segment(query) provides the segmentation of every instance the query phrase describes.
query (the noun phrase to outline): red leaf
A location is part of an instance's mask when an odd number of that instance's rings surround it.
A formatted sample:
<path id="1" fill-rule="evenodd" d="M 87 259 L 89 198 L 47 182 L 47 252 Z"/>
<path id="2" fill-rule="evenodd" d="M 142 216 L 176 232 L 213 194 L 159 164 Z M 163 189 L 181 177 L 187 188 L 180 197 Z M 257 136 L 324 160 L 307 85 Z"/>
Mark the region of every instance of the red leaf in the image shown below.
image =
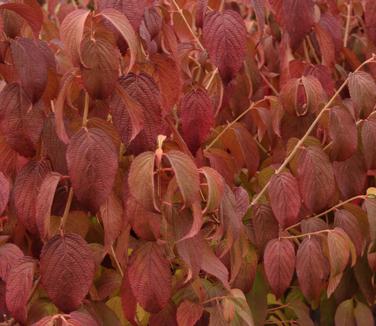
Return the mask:
<path id="1" fill-rule="evenodd" d="M 258 28 L 260 32 L 260 38 L 263 36 L 265 24 L 265 10 L 266 12 L 265 4 L 265 0 L 250 0 L 252 6 L 255 13 L 258 25 Z"/>
<path id="2" fill-rule="evenodd" d="M 165 256 L 163 248 L 152 242 L 148 242 L 132 254 L 128 270 L 129 281 L 133 293 L 137 300 L 144 309 L 149 312 L 157 312 L 163 308 L 169 301 L 171 294 L 171 283 L 172 279 L 169 262 Z"/>
<path id="3" fill-rule="evenodd" d="M 373 110 L 376 102 L 376 84 L 373 78 L 370 74 L 362 71 L 358 71 L 349 74 L 348 86 L 351 98 L 356 108 L 361 114 L 361 116 L 367 117 Z"/>
<path id="4" fill-rule="evenodd" d="M 364 5 L 364 12 L 366 29 L 367 35 L 370 40 L 374 44 L 376 44 L 376 3 L 372 0 L 365 0 Z"/>
<path id="5" fill-rule="evenodd" d="M 367 169 L 371 170 L 376 169 L 376 116 L 372 115 L 363 121 L 361 132 L 361 136 L 365 161 Z"/>
<path id="6" fill-rule="evenodd" d="M 95 2 L 99 10 L 107 8 L 112 8 L 117 10 L 122 13 L 126 16 L 133 27 L 135 31 L 138 31 L 140 25 L 143 18 L 144 12 L 147 4 L 145 0 L 99 0 Z"/>
<path id="7" fill-rule="evenodd" d="M 35 6 L 31 6 L 27 4 L 19 3 L 5 3 L 0 5 L 0 9 L 6 9 L 14 12 L 20 16 L 26 21 L 27 21 L 33 31 L 36 38 L 37 38 L 42 26 L 43 20 L 43 13 L 41 9 Z"/>
<path id="8" fill-rule="evenodd" d="M 315 24 L 314 30 L 315 28 L 316 37 L 320 47 L 320 49 L 322 60 L 322 64 L 331 68 L 332 68 L 335 62 L 336 57 L 335 56 L 335 48 L 333 39 L 328 31 L 319 24 Z"/>
<path id="9" fill-rule="evenodd" d="M 19 76 L 21 81 L 22 86 L 29 98 L 34 103 L 38 101 L 42 95 L 47 85 L 47 81 L 48 77 L 47 72 L 47 63 L 41 48 L 43 43 L 40 41 L 23 38 L 18 38 L 11 42 L 12 57 Z"/>
<path id="10" fill-rule="evenodd" d="M 213 11 L 205 16 L 204 20 L 203 33 L 204 43 L 210 58 L 214 65 L 218 67 L 220 73 L 223 80 L 227 82 L 234 78 L 236 74 L 241 68 L 246 55 L 247 32 L 242 18 L 238 13 L 232 10 L 225 10 L 222 12 Z"/>
<path id="11" fill-rule="evenodd" d="M 343 161 L 351 157 L 355 152 L 357 148 L 358 138 L 357 129 L 356 124 L 353 117 L 346 108 L 338 106 L 330 109 L 329 134 L 333 142 L 330 155 L 332 159 L 338 161 Z"/>
<path id="12" fill-rule="evenodd" d="M 132 196 L 146 209 L 153 211 L 156 206 L 155 196 L 154 189 L 154 174 L 155 154 L 152 152 L 144 152 L 135 158 L 131 165 L 128 180 L 129 190 Z"/>
<path id="13" fill-rule="evenodd" d="M 92 98 L 97 99 L 106 99 L 112 93 L 118 78 L 118 71 L 120 56 L 119 50 L 114 46 L 104 37 L 97 36 L 95 39 L 88 38 L 84 38 L 81 45 L 82 61 L 83 63 L 81 67 L 82 77 L 85 88 Z"/>
<path id="14" fill-rule="evenodd" d="M 120 12 L 114 9 L 110 8 L 106 8 L 101 11 L 98 15 L 103 17 L 109 21 L 118 31 L 122 36 L 127 43 L 130 50 L 130 61 L 128 69 L 128 73 L 130 71 L 135 63 L 139 45 L 137 37 L 133 28 L 127 17 Z"/>
<path id="15" fill-rule="evenodd" d="M 122 205 L 115 193 L 111 193 L 106 200 L 100 207 L 100 215 L 103 223 L 104 231 L 104 243 L 106 247 L 111 246 L 115 241 L 119 235 L 122 229 L 123 225 L 123 210 Z"/>
<path id="16" fill-rule="evenodd" d="M 123 311 L 126 318 L 132 325 L 137 326 L 137 323 L 135 319 L 136 315 L 137 301 L 132 292 L 132 290 L 129 281 L 128 270 L 127 270 L 124 276 L 122 285 L 120 291 L 121 300 L 122 304 Z"/>
<path id="17" fill-rule="evenodd" d="M 186 300 L 179 305 L 179 306 L 177 310 L 177 317 L 176 315 L 177 322 L 179 326 L 194 326 L 196 323 L 201 317 L 203 313 L 203 309 L 202 305 Z"/>
<path id="18" fill-rule="evenodd" d="M 15 245 L 11 243 L 7 243 L 5 244 L 0 246 L 0 278 L 6 282 L 9 275 L 9 273 L 10 269 L 15 265 L 18 259 L 24 256 L 23 252 Z"/>
<path id="19" fill-rule="evenodd" d="M 10 182 L 6 176 L 1 172 L 0 173 L 0 216 L 2 215 L 8 204 L 10 192 L 10 186 L 11 188 Z"/>
<path id="20" fill-rule="evenodd" d="M 212 106 L 211 100 L 205 89 L 201 88 L 196 88 L 185 94 L 180 103 L 180 115 L 182 126 L 182 135 L 192 153 L 195 154 L 198 149 L 208 136 L 211 129 L 214 125 L 214 110 Z"/>
<path id="21" fill-rule="evenodd" d="M 282 228 L 285 228 L 294 224 L 299 221 L 299 213 L 301 205 L 301 198 L 299 192 L 299 187 L 297 182 L 293 175 L 289 172 L 283 172 L 277 175 L 273 175 L 271 179 L 270 178 L 269 194 L 271 206 L 274 214 Z"/>
<path id="22" fill-rule="evenodd" d="M 367 169 L 366 169 L 363 157 L 360 153 L 357 153 L 345 161 L 339 162 L 333 162 L 334 173 L 337 185 L 341 193 L 343 199 L 347 199 L 351 197 L 355 196 L 364 192 L 367 181 Z"/>
<path id="23" fill-rule="evenodd" d="M 57 186 L 62 176 L 58 173 L 53 172 L 49 172 L 45 177 L 41 184 L 40 189 L 38 195 L 36 199 L 36 224 L 40 235 L 42 239 L 46 239 L 49 237 L 50 225 L 51 210 Z"/>
<path id="24" fill-rule="evenodd" d="M 151 58 L 151 60 L 154 64 L 155 71 L 153 75 L 158 83 L 159 88 L 161 92 L 162 101 L 163 113 L 166 114 L 170 113 L 173 107 L 178 101 L 180 97 L 182 86 L 182 80 L 180 68 L 179 64 L 176 60 L 171 57 L 158 54 L 154 54 Z"/>
<path id="25" fill-rule="evenodd" d="M 81 42 L 83 37 L 85 24 L 88 17 L 90 13 L 90 11 L 83 9 L 76 9 L 67 15 L 64 19 L 61 25 L 60 30 L 60 37 L 63 43 L 64 43 L 65 49 L 70 56 L 72 60 L 75 65 L 79 65 L 81 62 Z"/>
<path id="26" fill-rule="evenodd" d="M 31 157 L 35 155 L 35 148 L 41 133 L 43 125 L 44 116 L 40 106 L 33 106 L 22 89 L 18 84 L 12 83 L 4 87 L 0 94 L 0 130 L 5 137 L 8 144 L 15 150 L 22 155 L 27 157 Z"/>
<path id="27" fill-rule="evenodd" d="M 91 250 L 87 243 L 78 235 L 71 233 L 72 234 L 56 235 L 52 238 L 43 246 L 40 263 L 41 283 L 51 301 L 62 310 L 66 312 L 75 310 L 79 306 L 91 287 L 94 278 L 95 264 Z"/>
<path id="28" fill-rule="evenodd" d="M 320 296 L 321 291 L 324 287 L 329 273 L 328 263 L 322 251 L 319 240 L 314 237 L 306 237 L 300 245 L 297 252 L 296 270 L 300 287 L 305 297 L 309 300 L 317 300 Z"/>
<path id="29" fill-rule="evenodd" d="M 28 310 L 27 306 L 29 298 L 31 294 L 32 289 L 33 285 L 33 279 L 36 267 L 36 262 L 33 258 L 24 256 L 18 259 L 11 269 L 10 269 L 6 284 L 6 304 L 8 309 L 14 318 L 22 323 L 26 323 Z"/>
<path id="30" fill-rule="evenodd" d="M 36 218 L 37 211 L 36 210 L 37 197 L 42 183 L 44 179 L 50 171 L 50 166 L 48 161 L 30 161 L 20 172 L 15 180 L 14 189 L 14 202 L 17 214 L 19 220 L 31 233 L 38 233 Z"/>
<path id="31" fill-rule="evenodd" d="M 326 154 L 319 148 L 315 147 L 308 147 L 301 152 L 298 162 L 298 180 L 301 196 L 306 207 L 313 212 L 318 212 L 326 208 L 330 204 L 335 191 L 335 182 L 333 169 Z"/>
<path id="32" fill-rule="evenodd" d="M 294 49 L 298 47 L 303 38 L 310 32 L 312 27 L 314 23 L 314 0 L 303 0 L 305 1 L 297 0 L 269 0 L 272 8 L 276 14 L 277 18 L 281 25 L 285 28 L 289 35 L 291 47 Z"/>
<path id="33" fill-rule="evenodd" d="M 100 129 L 94 128 L 88 129 L 82 128 L 72 137 L 67 150 L 67 161 L 73 189 L 75 194 L 79 200 L 94 212 L 98 211 L 99 207 L 103 204 L 110 194 L 113 186 L 118 165 L 118 158 L 117 151 L 110 137 L 105 132 Z"/>
<path id="34" fill-rule="evenodd" d="M 279 298 L 283 295 L 286 290 L 290 285 L 294 273 L 295 267 L 295 251 L 292 242 L 286 239 L 276 239 L 269 241 L 265 249 L 264 258 L 264 265 L 266 276 L 274 294 Z"/>

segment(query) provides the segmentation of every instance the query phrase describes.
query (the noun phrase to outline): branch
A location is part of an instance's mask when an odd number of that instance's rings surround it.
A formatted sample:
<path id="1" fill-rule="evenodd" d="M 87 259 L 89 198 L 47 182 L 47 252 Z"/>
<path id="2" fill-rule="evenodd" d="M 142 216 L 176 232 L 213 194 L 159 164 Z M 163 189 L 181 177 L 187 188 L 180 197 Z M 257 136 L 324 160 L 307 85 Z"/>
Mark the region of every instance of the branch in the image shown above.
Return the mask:
<path id="1" fill-rule="evenodd" d="M 281 173 L 286 167 L 295 155 L 299 149 L 303 144 L 307 138 L 318 124 L 325 111 L 327 111 L 337 97 L 347 84 L 349 79 L 349 75 L 335 93 L 324 107 L 317 116 L 308 129 L 304 135 L 298 142 L 290 153 L 281 165 L 275 172 L 275 174 Z M 255 205 L 260 199 L 264 194 L 270 185 L 270 178 L 269 180 L 259 193 L 256 196 L 248 207 L 249 208 Z M 369 63 L 375 61 L 376 55 L 372 54 L 371 58 L 368 59 L 361 64 L 355 71 L 356 72 Z"/>

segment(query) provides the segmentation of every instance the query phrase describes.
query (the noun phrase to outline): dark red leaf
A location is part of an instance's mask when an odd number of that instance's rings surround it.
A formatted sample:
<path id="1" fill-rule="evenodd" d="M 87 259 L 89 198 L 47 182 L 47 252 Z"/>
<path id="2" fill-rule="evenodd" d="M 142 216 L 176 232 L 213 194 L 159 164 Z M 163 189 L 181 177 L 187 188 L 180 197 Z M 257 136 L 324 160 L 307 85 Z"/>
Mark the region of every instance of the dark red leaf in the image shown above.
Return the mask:
<path id="1" fill-rule="evenodd" d="M 204 44 L 214 65 L 218 67 L 220 73 L 222 78 L 226 83 L 233 79 L 242 66 L 246 53 L 246 29 L 243 21 L 240 15 L 236 12 L 232 10 L 225 10 L 222 12 L 212 11 L 205 16 L 204 21 L 203 32 Z"/>
<path id="2" fill-rule="evenodd" d="M 361 131 L 361 136 L 365 161 L 367 169 L 376 169 L 376 115 L 372 115 L 366 119 L 363 123 Z"/>
<path id="3" fill-rule="evenodd" d="M 110 137 L 103 131 L 97 128 L 86 129 L 82 128 L 72 137 L 67 150 L 67 161 L 73 189 L 75 194 L 79 200 L 94 212 L 98 211 L 100 206 L 103 204 L 110 194 L 115 181 L 115 177 L 118 166 L 118 158 L 117 151 Z"/>
<path id="4" fill-rule="evenodd" d="M 129 281 L 133 294 L 142 307 L 147 311 L 152 312 L 157 312 L 163 308 L 169 301 L 171 294 L 171 277 L 170 264 L 164 253 L 164 249 L 155 243 L 151 242 L 148 242 L 132 254 L 128 271 Z"/>
<path id="5" fill-rule="evenodd" d="M 45 244 L 42 250 L 40 263 L 41 283 L 47 294 L 54 304 L 62 310 L 67 312 L 77 309 L 88 292 L 94 279 L 95 265 L 93 255 L 90 248 L 86 242 L 78 235 L 71 233 L 70 234 L 56 235 Z"/>
<path id="6" fill-rule="evenodd" d="M 7 307 L 10 312 L 14 318 L 22 323 L 26 323 L 28 310 L 27 304 L 32 291 L 34 274 L 36 267 L 36 262 L 33 258 L 24 256 L 18 259 L 12 267 L 9 272 L 6 284 L 6 301 Z"/>
<path id="7" fill-rule="evenodd" d="M 199 319 L 200 319 L 203 312 L 203 308 L 202 305 L 186 300 L 179 305 L 179 306 L 177 310 L 177 317 L 176 315 L 177 322 L 179 326 L 194 326 Z"/>
<path id="8" fill-rule="evenodd" d="M 364 12 L 365 20 L 366 30 L 368 37 L 373 44 L 376 44 L 376 4 L 374 1 L 370 0 L 366 0 L 364 3 Z"/>
<path id="9" fill-rule="evenodd" d="M 295 268 L 295 251 L 292 242 L 286 239 L 276 239 L 269 241 L 265 249 L 264 258 L 264 266 L 266 275 L 269 283 L 274 294 L 279 298 L 282 296 L 291 283 Z"/>
<path id="10" fill-rule="evenodd" d="M 195 154 L 198 149 L 206 139 L 211 129 L 214 125 L 214 110 L 212 106 L 211 100 L 204 88 L 196 88 L 185 94 L 180 103 L 180 115 L 182 126 L 182 135 L 192 153 Z"/>
<path id="11" fill-rule="evenodd" d="M 37 210 L 36 212 L 37 197 L 42 183 L 44 179 L 50 171 L 50 166 L 48 161 L 30 161 L 19 173 L 15 181 L 13 194 L 14 196 L 14 203 L 19 221 L 32 233 L 37 233 L 38 231 L 36 218 Z"/>
<path id="12" fill-rule="evenodd" d="M 15 245 L 11 243 L 7 243 L 5 244 L 0 246 L 0 278 L 5 281 L 7 281 L 10 269 L 15 265 L 18 259 L 24 256 L 22 251 Z"/>
<path id="13" fill-rule="evenodd" d="M 283 172 L 277 175 L 273 175 L 270 180 L 269 193 L 270 201 L 271 205 L 274 215 L 283 229 L 294 224 L 299 221 L 299 213 L 301 205 L 301 198 L 299 192 L 299 188 L 298 183 L 295 178 L 291 173 L 287 172 Z"/>
<path id="14" fill-rule="evenodd" d="M 1 172 L 0 173 L 0 216 L 2 215 L 8 204 L 10 192 L 10 187 L 11 187 L 9 179 Z"/>

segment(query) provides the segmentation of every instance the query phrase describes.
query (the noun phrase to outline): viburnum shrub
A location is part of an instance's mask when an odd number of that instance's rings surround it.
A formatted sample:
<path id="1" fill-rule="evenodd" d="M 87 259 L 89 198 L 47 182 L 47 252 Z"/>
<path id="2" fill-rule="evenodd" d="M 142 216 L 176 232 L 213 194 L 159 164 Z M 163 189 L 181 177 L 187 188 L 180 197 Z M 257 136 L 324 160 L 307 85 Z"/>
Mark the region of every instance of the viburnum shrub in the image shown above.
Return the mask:
<path id="1" fill-rule="evenodd" d="M 216 325 L 374 325 L 376 252 L 376 54 L 376 0 L 141 0 L 53 1 L 20 0 L 0 4 L 0 325 L 73 325 L 77 326 L 158 325 L 175 326 Z"/>

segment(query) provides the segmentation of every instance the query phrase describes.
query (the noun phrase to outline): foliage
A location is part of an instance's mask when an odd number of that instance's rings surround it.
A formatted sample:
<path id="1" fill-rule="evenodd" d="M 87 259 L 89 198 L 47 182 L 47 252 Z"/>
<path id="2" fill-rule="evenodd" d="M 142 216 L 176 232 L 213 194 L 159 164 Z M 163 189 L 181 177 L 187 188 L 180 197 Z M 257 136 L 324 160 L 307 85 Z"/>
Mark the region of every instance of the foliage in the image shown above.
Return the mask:
<path id="1" fill-rule="evenodd" d="M 374 325 L 375 304 L 376 240 L 376 108 L 376 2 L 372 0 L 139 0 L 51 1 L 21 0 L 0 4 L 0 325 L 180 325 Z"/>

